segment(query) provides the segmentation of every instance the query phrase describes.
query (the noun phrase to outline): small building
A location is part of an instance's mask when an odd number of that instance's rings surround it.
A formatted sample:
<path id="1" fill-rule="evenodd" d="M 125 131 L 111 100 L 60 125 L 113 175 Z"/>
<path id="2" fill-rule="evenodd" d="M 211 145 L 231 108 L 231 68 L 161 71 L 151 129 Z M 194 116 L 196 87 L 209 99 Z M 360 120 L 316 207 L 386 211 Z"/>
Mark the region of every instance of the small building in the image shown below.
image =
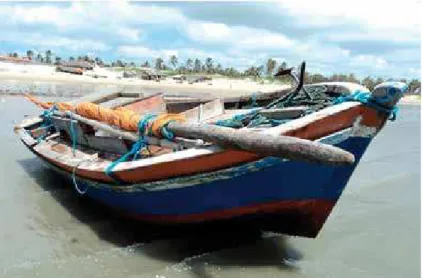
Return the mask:
<path id="1" fill-rule="evenodd" d="M 33 61 L 27 57 L 12 57 L 4 55 L 0 55 L 0 61 L 2 62 L 6 62 L 22 64 L 26 64 L 33 63 Z"/>
<path id="2" fill-rule="evenodd" d="M 85 70 L 93 70 L 94 66 L 93 64 L 86 61 L 68 61 L 66 62 L 61 62 L 56 68 L 57 71 L 61 72 L 65 72 L 75 74 L 82 75 Z"/>

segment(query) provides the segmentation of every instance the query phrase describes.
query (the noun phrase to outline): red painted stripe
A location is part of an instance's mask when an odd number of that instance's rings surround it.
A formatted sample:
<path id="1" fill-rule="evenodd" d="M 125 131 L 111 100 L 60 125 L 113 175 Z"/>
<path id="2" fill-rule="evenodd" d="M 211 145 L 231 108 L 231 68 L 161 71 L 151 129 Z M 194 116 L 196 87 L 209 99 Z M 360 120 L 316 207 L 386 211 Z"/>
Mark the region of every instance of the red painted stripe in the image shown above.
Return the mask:
<path id="1" fill-rule="evenodd" d="M 287 234 L 297 236 L 316 237 L 325 223 L 335 204 L 335 201 L 323 200 L 302 200 L 298 201 L 279 201 L 237 208 L 208 212 L 200 214 L 182 215 L 128 215 L 129 217 L 143 221 L 167 225 L 205 223 L 215 221 L 231 220 L 241 217 L 254 216 L 254 220 L 259 222 L 258 224 L 265 230 Z"/>
<path id="2" fill-rule="evenodd" d="M 131 215 L 131 216 L 141 220 L 159 222 L 182 223 L 191 223 L 218 220 L 229 219 L 242 216 L 257 214 L 276 214 L 289 213 L 308 214 L 319 215 L 321 221 L 323 216 L 327 217 L 335 202 L 330 200 L 307 200 L 289 201 L 283 200 L 285 201 L 278 201 L 252 205 L 241 207 L 205 212 L 205 213 L 181 215 L 155 215 L 151 214 L 139 215 Z"/>

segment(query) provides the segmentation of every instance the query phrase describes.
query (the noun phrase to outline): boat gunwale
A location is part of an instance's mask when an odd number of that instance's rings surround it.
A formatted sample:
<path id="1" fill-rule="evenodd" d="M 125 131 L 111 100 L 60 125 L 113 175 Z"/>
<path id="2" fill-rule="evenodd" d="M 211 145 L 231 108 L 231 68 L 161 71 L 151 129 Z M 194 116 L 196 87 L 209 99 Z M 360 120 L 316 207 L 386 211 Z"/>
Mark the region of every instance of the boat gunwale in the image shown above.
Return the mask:
<path id="1" fill-rule="evenodd" d="M 124 172 L 136 169 L 138 170 L 147 169 L 154 165 L 159 165 L 165 163 L 177 163 L 183 160 L 188 160 L 203 157 L 212 156 L 217 153 L 227 151 L 215 145 L 210 146 L 194 148 L 161 155 L 156 157 L 141 159 L 143 160 L 125 162 L 119 163 L 112 173 Z M 348 102 L 326 108 L 298 119 L 292 121 L 287 124 L 261 131 L 265 133 L 272 131 L 272 134 L 295 132 L 296 131 L 305 128 L 310 124 L 318 120 L 324 119 L 330 116 L 362 106 L 359 102 Z M 77 167 L 79 172 L 81 170 L 104 173 L 104 169 L 109 165 L 111 161 L 105 160 L 98 162 L 84 162 L 87 158 L 80 159 L 76 159 L 69 156 L 62 155 L 59 160 L 66 159 L 68 167 Z M 52 144 L 43 140 L 32 148 L 34 152 L 51 160 L 59 162 L 58 152 L 47 149 Z M 255 154 L 242 151 L 238 151 L 249 155 L 246 156 L 252 159 L 243 160 L 241 164 L 260 159 L 262 157 Z M 326 136 L 334 132 L 329 132 Z M 68 146 L 69 150 L 72 148 Z"/>

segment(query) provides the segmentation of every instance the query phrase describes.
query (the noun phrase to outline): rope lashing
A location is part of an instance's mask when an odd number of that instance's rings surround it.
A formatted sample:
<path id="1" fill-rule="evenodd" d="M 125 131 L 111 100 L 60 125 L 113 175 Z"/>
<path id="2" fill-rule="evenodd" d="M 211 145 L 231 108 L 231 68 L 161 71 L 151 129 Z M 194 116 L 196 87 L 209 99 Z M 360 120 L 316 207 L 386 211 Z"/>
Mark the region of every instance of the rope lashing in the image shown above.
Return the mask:
<path id="1" fill-rule="evenodd" d="M 240 128 L 244 127 L 244 120 L 245 120 L 249 117 L 255 114 L 259 109 L 251 109 L 251 110 L 245 113 L 235 115 L 231 118 L 223 120 L 219 120 L 214 123 L 215 125 L 227 127 L 236 128 Z"/>
<path id="2" fill-rule="evenodd" d="M 332 105 L 333 98 L 326 93 L 326 88 L 317 86 L 318 87 L 307 88 L 308 92 L 312 97 L 311 101 L 303 89 L 296 95 L 286 95 L 282 100 L 275 104 L 272 108 L 280 108 L 300 106 L 305 106 L 309 107 L 304 114 L 309 114 L 325 107 Z M 249 112 L 236 115 L 229 119 L 217 121 L 215 124 L 221 126 L 236 128 L 249 127 L 256 127 L 265 124 L 269 124 L 273 127 L 290 121 L 291 119 L 276 120 L 259 115 L 255 115 L 258 109 L 251 109 Z M 249 118 L 253 118 L 252 120 L 248 120 Z"/>
<path id="3" fill-rule="evenodd" d="M 75 158 L 76 153 L 76 149 L 77 139 L 76 130 L 74 125 L 75 125 L 74 121 L 75 121 L 72 117 L 72 113 L 69 113 L 70 119 L 70 129 L 72 145 L 72 153 Z"/>
<path id="4" fill-rule="evenodd" d="M 394 108 L 389 108 L 384 106 L 380 103 L 380 99 L 374 98 L 369 92 L 365 92 L 357 91 L 352 94 L 347 96 L 342 96 L 335 99 L 334 104 L 337 104 L 349 101 L 357 101 L 362 103 L 363 104 L 373 108 L 380 112 L 384 113 L 388 115 L 389 115 L 389 120 L 394 121 L 396 118 L 398 111 L 399 110 L 397 106 L 392 107 Z"/>
<path id="5" fill-rule="evenodd" d="M 254 91 L 254 93 L 252 93 L 251 98 L 252 103 L 251 106 L 254 107 L 258 107 L 257 99 L 257 95 Z"/>
<path id="6" fill-rule="evenodd" d="M 147 142 L 144 136 L 154 136 L 158 138 L 165 138 L 171 141 L 174 137 L 174 134 L 168 130 L 167 126 L 170 122 L 175 121 L 185 121 L 185 116 L 178 114 L 165 114 L 157 115 L 147 114 L 139 120 L 138 125 L 138 132 L 140 137 L 139 141 L 133 144 L 131 150 L 118 159 L 109 164 L 109 165 L 105 170 L 105 174 L 111 177 L 117 181 L 121 181 L 113 176 L 112 170 L 120 163 L 128 160 L 132 155 L 132 160 L 136 160 L 140 154 L 141 150 L 147 147 Z"/>

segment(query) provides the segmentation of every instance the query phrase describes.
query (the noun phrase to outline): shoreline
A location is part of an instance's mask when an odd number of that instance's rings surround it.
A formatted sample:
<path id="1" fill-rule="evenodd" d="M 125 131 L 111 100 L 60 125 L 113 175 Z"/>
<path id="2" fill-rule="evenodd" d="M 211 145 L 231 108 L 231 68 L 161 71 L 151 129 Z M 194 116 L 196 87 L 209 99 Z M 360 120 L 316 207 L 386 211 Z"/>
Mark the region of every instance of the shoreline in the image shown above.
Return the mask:
<path id="1" fill-rule="evenodd" d="M 9 81 L 20 82 L 18 81 L 52 84 L 56 84 L 73 86 L 88 85 L 110 87 L 116 87 L 116 90 L 135 89 L 139 89 L 147 94 L 162 93 L 173 95 L 187 96 L 192 95 L 198 97 L 206 96 L 220 98 L 249 96 L 255 93 L 263 93 L 272 92 L 289 88 L 289 85 L 277 84 L 260 84 L 248 80 L 230 79 L 216 79 L 209 83 L 205 82 L 192 84 L 184 83 L 177 83 L 172 80 L 163 80 L 159 82 L 146 80 L 124 78 L 120 79 L 114 78 L 95 78 L 85 75 L 75 75 L 66 73 L 50 72 L 38 73 L 30 72 L 0 71 L 0 81 Z M 398 101 L 398 105 L 421 105 L 421 99 L 419 95 L 406 95 Z M 11 89 L 2 90 L 0 87 L 0 96 L 23 96 L 24 92 Z M 35 95 L 53 97 L 55 93 L 37 93 L 31 92 Z M 87 95 L 83 93 L 72 94 L 72 97 L 81 97 Z"/>
<path id="2" fill-rule="evenodd" d="M 205 82 L 189 84 L 185 81 L 184 83 L 178 83 L 171 79 L 163 80 L 159 82 L 132 78 L 124 78 L 120 79 L 114 78 L 96 78 L 85 75 L 75 75 L 64 73 L 51 72 L 51 73 L 42 73 L 16 72 L 4 71 L 0 73 L 0 80 L 15 81 L 21 81 L 47 83 L 60 83 L 66 85 L 80 85 L 109 86 L 138 88 L 150 92 L 155 92 L 164 91 L 172 93 L 182 93 L 186 94 L 204 93 L 218 97 L 233 97 L 249 95 L 255 92 L 260 93 L 272 92 L 278 90 L 282 90 L 290 87 L 289 85 L 279 84 L 260 84 L 247 80 L 242 80 L 222 78 L 217 78 L 210 82 Z"/>
<path id="3" fill-rule="evenodd" d="M 400 100 L 397 104 L 397 105 L 414 106 L 420 106 L 421 104 L 421 100 L 412 95 L 413 96 L 406 96 L 400 99 Z M 0 96 L 7 97 L 24 97 L 24 93 L 19 92 L 13 93 L 4 93 L 0 92 Z M 51 94 L 44 94 L 32 93 L 32 95 L 36 96 L 53 97 L 57 95 Z M 74 98 L 77 98 L 85 96 L 87 96 L 83 94 L 79 94 L 81 95 L 73 95 L 70 97 Z M 62 97 L 67 97 L 65 96 L 59 96 Z M 184 97 L 186 96 L 182 96 L 180 97 Z"/>

